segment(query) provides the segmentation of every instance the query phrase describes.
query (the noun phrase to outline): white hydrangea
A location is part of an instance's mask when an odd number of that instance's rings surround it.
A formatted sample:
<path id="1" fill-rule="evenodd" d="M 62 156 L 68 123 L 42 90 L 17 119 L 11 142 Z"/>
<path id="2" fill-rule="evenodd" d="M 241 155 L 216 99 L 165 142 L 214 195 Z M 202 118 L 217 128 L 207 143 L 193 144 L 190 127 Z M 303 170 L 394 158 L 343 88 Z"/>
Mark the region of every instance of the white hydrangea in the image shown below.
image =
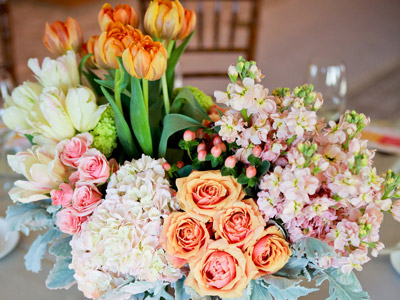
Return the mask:
<path id="1" fill-rule="evenodd" d="M 73 237 L 71 242 L 73 259 L 70 267 L 75 270 L 75 277 L 78 283 L 78 288 L 83 291 L 86 297 L 95 298 L 118 285 L 125 279 L 132 276 L 139 280 L 154 282 L 158 280 L 163 280 L 171 282 L 178 280 L 182 275 L 180 271 L 169 265 L 164 252 L 159 243 L 159 237 L 162 227 L 163 219 L 179 207 L 162 166 L 165 160 L 161 159 L 156 160 L 143 155 L 141 159 L 126 163 L 112 176 L 107 188 L 105 200 L 97 208 L 87 222 L 83 223 L 81 233 Z"/>

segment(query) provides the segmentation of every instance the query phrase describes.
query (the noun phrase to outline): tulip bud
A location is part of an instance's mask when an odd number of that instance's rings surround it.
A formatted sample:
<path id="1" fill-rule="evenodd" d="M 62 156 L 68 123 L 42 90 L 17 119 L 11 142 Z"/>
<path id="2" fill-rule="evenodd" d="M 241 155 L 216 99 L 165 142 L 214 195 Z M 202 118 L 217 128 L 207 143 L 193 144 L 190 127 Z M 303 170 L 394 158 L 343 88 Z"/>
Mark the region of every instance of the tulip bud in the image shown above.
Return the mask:
<path id="1" fill-rule="evenodd" d="M 230 168 L 234 168 L 237 162 L 236 158 L 234 157 L 236 156 L 229 156 L 225 161 L 225 167 Z"/>
<path id="2" fill-rule="evenodd" d="M 204 161 L 207 155 L 207 152 L 204 150 L 202 150 L 198 152 L 198 160 L 200 161 Z"/>
<path id="3" fill-rule="evenodd" d="M 260 157 L 260 156 L 262 152 L 262 148 L 259 146 L 255 146 L 252 151 L 253 155 L 256 157 Z"/>
<path id="4" fill-rule="evenodd" d="M 194 140 L 196 136 L 195 137 L 195 132 L 194 132 L 190 130 L 186 130 L 184 133 L 183 137 L 184 141 L 192 141 Z"/>
<path id="5" fill-rule="evenodd" d="M 200 143 L 197 147 L 197 152 L 199 152 L 203 150 L 206 150 L 206 145 L 204 143 Z"/>
<path id="6" fill-rule="evenodd" d="M 116 69 L 119 67 L 117 57 L 121 57 L 123 53 L 128 47 L 131 44 L 135 44 L 143 38 L 143 35 L 140 30 L 133 27 L 129 25 L 125 26 L 119 23 L 115 24 L 117 25 L 111 27 L 100 35 L 96 50 L 95 51 L 95 57 L 97 49 L 99 54 L 99 59 L 95 58 L 98 65 L 102 68 L 109 68 Z"/>
<path id="7" fill-rule="evenodd" d="M 98 20 L 100 27 L 101 31 L 105 31 L 111 26 L 117 23 L 121 23 L 123 25 L 130 25 L 133 27 L 137 28 L 139 24 L 139 17 L 137 13 L 134 8 L 128 5 L 123 5 L 119 4 L 113 9 L 109 3 L 105 3 L 100 11 L 98 16 Z"/>
<path id="8" fill-rule="evenodd" d="M 146 32 L 150 34 L 154 38 L 161 40 L 175 40 L 180 36 L 185 18 L 185 12 L 183 7 L 178 0 L 173 1 L 169 0 L 153 0 L 150 4 L 145 14 L 144 19 L 144 25 Z"/>
<path id="9" fill-rule="evenodd" d="M 184 8 L 184 18 L 181 31 L 180 32 L 177 38 L 178 39 L 184 39 L 188 36 L 194 31 L 196 24 L 196 15 L 194 11 L 190 10 Z"/>
<path id="10" fill-rule="evenodd" d="M 251 166 L 247 168 L 246 171 L 246 175 L 248 178 L 252 178 L 252 177 L 256 176 L 257 172 L 256 168 L 252 166 Z"/>
<path id="11" fill-rule="evenodd" d="M 68 50 L 72 50 L 78 53 L 83 43 L 83 36 L 81 28 L 78 22 L 74 18 L 69 17 L 65 23 L 58 21 L 54 22 L 51 26 L 47 23 L 46 23 L 43 41 L 48 50 L 58 56 L 65 54 Z"/>
<path id="12" fill-rule="evenodd" d="M 182 169 L 180 168 L 184 167 L 184 162 L 182 161 L 178 161 L 177 164 L 176 164 L 179 169 Z"/>
<path id="13" fill-rule="evenodd" d="M 163 168 L 165 171 L 169 171 L 171 167 L 171 165 L 170 164 L 166 162 L 166 163 L 163 164 Z"/>
<path id="14" fill-rule="evenodd" d="M 221 155 L 222 151 L 221 147 L 217 146 L 213 146 L 211 149 L 211 153 L 213 157 L 217 158 Z"/>
<path id="15" fill-rule="evenodd" d="M 166 70 L 168 57 L 167 52 L 163 45 L 159 42 L 154 42 L 150 36 L 145 36 L 143 39 L 136 43 L 131 43 L 129 47 L 123 52 L 122 58 L 124 66 L 128 73 L 136 78 L 154 81 L 160 79 Z"/>

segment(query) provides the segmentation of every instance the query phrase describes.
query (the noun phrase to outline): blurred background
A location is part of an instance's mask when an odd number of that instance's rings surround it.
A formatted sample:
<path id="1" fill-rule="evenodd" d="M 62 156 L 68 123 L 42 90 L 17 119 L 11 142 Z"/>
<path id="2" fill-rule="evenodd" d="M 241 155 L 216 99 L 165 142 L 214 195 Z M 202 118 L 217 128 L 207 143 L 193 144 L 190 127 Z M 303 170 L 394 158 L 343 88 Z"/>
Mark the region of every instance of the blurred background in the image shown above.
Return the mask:
<path id="1" fill-rule="evenodd" d="M 370 116 L 376 129 L 367 136 L 374 148 L 380 146 L 386 154 L 378 153 L 376 160 L 378 172 L 391 168 L 400 171 L 400 92 L 400 0 L 241 0 L 182 0 L 185 7 L 196 10 L 198 18 L 197 32 L 191 43 L 191 52 L 185 54 L 179 63 L 184 85 L 194 85 L 211 95 L 216 90 L 225 90 L 229 79 L 225 75 L 229 64 L 236 63 L 238 55 L 255 60 L 265 76 L 262 83 L 271 90 L 279 86 L 293 88 L 306 82 L 312 82 L 325 96 L 326 106 L 333 110 L 329 116 L 335 119 L 345 109 L 355 109 Z M 76 18 L 82 26 L 86 41 L 90 36 L 99 34 L 97 15 L 104 1 L 89 0 L 0 0 L 0 92 L 3 93 L 26 80 L 33 78 L 26 61 L 33 56 L 42 59 L 50 54 L 42 42 L 45 22 L 65 21 L 68 16 Z M 38 275 L 25 271 L 23 257 L 36 235 L 22 238 L 16 250 L 7 257 L 0 260 L 0 299 L 54 299 L 61 296 L 65 299 L 84 299 L 75 287 L 68 291 L 47 291 L 44 282 L 51 264 L 44 264 L 45 271 Z M 400 278 L 390 266 L 389 256 L 381 256 L 366 265 L 364 272 L 357 274 L 362 284 L 370 294 L 372 299 L 398 299 L 398 293 L 395 288 L 399 283 Z M 15 179 L 10 171 L 6 169 L 5 156 L 26 146 L 25 142 L 11 135 L 0 122 L 0 217 L 4 217 L 6 207 L 11 203 L 6 193 Z M 390 248 L 400 241 L 398 231 L 390 230 L 399 225 L 388 219 L 382 229 L 385 235 L 382 240 Z M 112 5 L 124 3 L 134 6 L 140 14 L 149 1 L 127 0 L 109 0 Z M 306 299 L 323 299 L 327 294 L 327 285 L 323 290 Z M 378 145 L 383 133 L 390 145 Z M 24 282 L 24 289 L 19 289 L 18 282 Z M 3 100 L 0 96 L 0 109 Z M 376 281 L 376 274 L 380 275 Z"/>

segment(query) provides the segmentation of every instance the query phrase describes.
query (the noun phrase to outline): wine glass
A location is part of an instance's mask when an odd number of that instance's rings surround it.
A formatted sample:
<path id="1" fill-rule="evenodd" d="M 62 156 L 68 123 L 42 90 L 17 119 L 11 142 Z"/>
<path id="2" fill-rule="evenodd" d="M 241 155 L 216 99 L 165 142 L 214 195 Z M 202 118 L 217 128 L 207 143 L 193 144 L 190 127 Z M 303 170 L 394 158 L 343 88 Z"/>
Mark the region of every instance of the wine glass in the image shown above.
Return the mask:
<path id="1" fill-rule="evenodd" d="M 338 59 L 321 57 L 319 58 L 314 58 L 309 65 L 307 82 L 314 85 L 315 90 L 322 93 L 324 101 L 323 106 L 319 109 L 318 114 L 319 116 L 324 118 L 326 122 L 330 120 L 338 121 L 341 114 L 345 111 L 346 105 L 346 98 L 347 86 L 345 66 L 343 62 Z"/>

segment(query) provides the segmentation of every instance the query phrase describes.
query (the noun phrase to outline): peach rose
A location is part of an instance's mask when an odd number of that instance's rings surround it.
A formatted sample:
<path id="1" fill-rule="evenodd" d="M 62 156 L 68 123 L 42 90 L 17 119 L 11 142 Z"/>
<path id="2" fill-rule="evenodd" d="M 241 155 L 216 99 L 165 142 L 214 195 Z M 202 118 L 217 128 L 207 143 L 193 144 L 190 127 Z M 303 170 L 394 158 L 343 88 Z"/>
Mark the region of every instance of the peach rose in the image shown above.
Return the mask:
<path id="1" fill-rule="evenodd" d="M 90 215 L 94 210 L 100 203 L 102 199 L 102 195 L 94 184 L 89 184 L 83 183 L 81 184 L 77 184 L 76 188 L 74 191 L 72 199 L 72 206 L 74 209 L 74 215 L 81 217 Z"/>
<path id="2" fill-rule="evenodd" d="M 257 273 L 257 269 L 252 261 L 250 257 L 244 255 L 241 250 L 234 246 L 229 244 L 224 240 L 220 239 L 211 243 L 208 247 L 207 251 L 196 260 L 189 262 L 190 267 L 190 271 L 185 283 L 196 291 L 202 297 L 209 295 L 218 296 L 222 298 L 241 298 L 243 291 Z"/>
<path id="3" fill-rule="evenodd" d="M 74 191 L 74 189 L 69 184 L 65 183 L 61 183 L 59 187 L 59 190 L 52 190 L 50 194 L 51 196 L 53 206 L 54 205 L 61 205 L 64 207 L 70 205 Z"/>
<path id="4" fill-rule="evenodd" d="M 98 184 L 105 183 L 108 179 L 110 175 L 111 170 L 108 162 L 105 156 L 99 151 L 95 149 L 89 149 L 84 155 L 81 159 L 78 166 L 79 176 L 80 181 L 88 183 Z"/>
<path id="5" fill-rule="evenodd" d="M 245 195 L 241 185 L 231 176 L 222 176 L 220 171 L 193 171 L 188 177 L 176 179 L 176 184 L 178 189 L 177 196 L 178 201 L 181 208 L 190 214 L 198 214 L 198 218 L 202 221 L 206 222 L 217 214 L 221 210 L 231 207 L 233 203 L 243 199 Z"/>
<path id="6" fill-rule="evenodd" d="M 255 278 L 266 275 L 272 274 L 280 270 L 288 261 L 291 255 L 291 251 L 289 247 L 289 243 L 285 240 L 282 231 L 276 226 L 271 226 L 264 231 L 259 238 L 253 242 L 253 244 L 248 247 L 246 251 L 246 255 L 251 258 L 254 263 L 258 269 L 258 273 Z"/>
<path id="7" fill-rule="evenodd" d="M 256 239 L 263 231 L 266 224 L 265 223 L 260 213 L 257 205 L 253 199 L 247 199 L 240 202 L 235 202 L 232 207 L 226 209 L 218 212 L 214 217 L 213 229 L 216 231 L 216 236 L 225 239 L 228 243 L 238 247 L 242 247 L 246 248 L 251 241 Z"/>
<path id="8" fill-rule="evenodd" d="M 160 237 L 160 243 L 165 250 L 168 256 L 168 259 L 175 268 L 180 268 L 195 256 L 204 253 L 209 239 L 209 234 L 205 224 L 184 212 L 174 212 L 165 219 L 162 231 Z"/>
<path id="9" fill-rule="evenodd" d="M 59 155 L 61 161 L 64 165 L 73 167 L 77 168 L 79 161 L 89 148 L 93 142 L 93 138 L 91 134 L 87 133 L 82 133 L 70 139 L 64 140 L 57 145 L 57 151 Z"/>
<path id="10" fill-rule="evenodd" d="M 76 233 L 80 232 L 82 223 L 86 221 L 88 217 L 80 217 L 76 216 L 74 211 L 72 207 L 68 207 L 58 212 L 56 216 L 56 223 L 62 233 L 63 232 L 72 235 L 76 234 Z"/>

